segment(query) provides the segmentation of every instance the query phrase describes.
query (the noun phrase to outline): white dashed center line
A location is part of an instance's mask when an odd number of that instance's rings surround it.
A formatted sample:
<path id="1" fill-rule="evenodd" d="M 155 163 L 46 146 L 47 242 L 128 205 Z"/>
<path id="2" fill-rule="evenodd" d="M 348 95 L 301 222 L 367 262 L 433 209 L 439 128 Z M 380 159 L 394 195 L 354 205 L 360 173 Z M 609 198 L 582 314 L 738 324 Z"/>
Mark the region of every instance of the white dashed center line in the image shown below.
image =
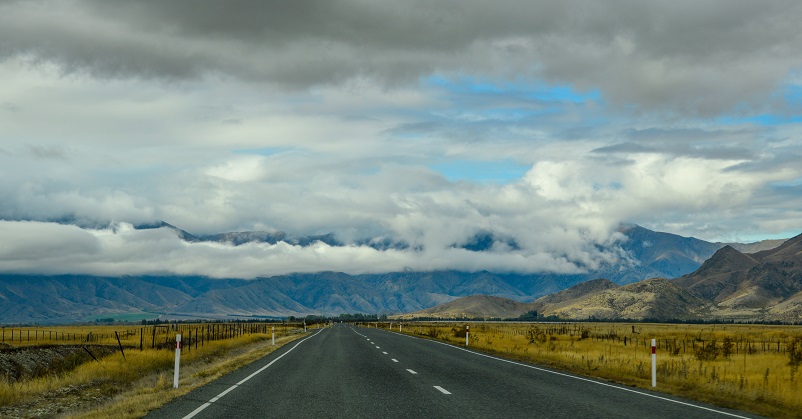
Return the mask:
<path id="1" fill-rule="evenodd" d="M 387 355 L 388 353 L 384 351 L 383 350 L 383 354 Z"/>
<path id="2" fill-rule="evenodd" d="M 375 347 L 378 349 L 380 349 L 380 347 L 378 346 Z"/>
<path id="3" fill-rule="evenodd" d="M 415 370 L 407 369 L 407 371 L 414 375 L 418 374 L 416 373 L 418 372 L 413 371 Z"/>
<path id="4" fill-rule="evenodd" d="M 392 361 L 397 363 L 400 362 L 396 359 L 391 359 Z"/>
<path id="5" fill-rule="evenodd" d="M 453 393 L 451 393 L 445 389 L 439 386 L 433 386 L 434 388 L 438 390 L 445 395 L 449 395 Z"/>

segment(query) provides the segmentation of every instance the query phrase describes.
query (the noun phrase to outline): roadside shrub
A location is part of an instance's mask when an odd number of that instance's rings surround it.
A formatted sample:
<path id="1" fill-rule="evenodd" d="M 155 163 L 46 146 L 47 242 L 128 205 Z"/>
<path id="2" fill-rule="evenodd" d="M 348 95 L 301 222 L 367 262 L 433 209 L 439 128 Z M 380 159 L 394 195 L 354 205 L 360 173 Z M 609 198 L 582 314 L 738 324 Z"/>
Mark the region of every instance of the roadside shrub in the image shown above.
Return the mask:
<path id="1" fill-rule="evenodd" d="M 710 361 L 714 360 L 719 356 L 721 351 L 717 344 L 716 340 L 712 340 L 695 349 L 695 357 L 700 361 Z"/>
<path id="2" fill-rule="evenodd" d="M 424 335 L 425 335 L 432 338 L 439 339 L 441 335 L 441 331 L 437 328 L 433 327 L 429 327 L 425 333 L 424 331 Z"/>
<path id="3" fill-rule="evenodd" d="M 544 343 L 548 340 L 545 332 L 541 330 L 537 327 L 534 327 L 527 330 L 527 336 L 529 340 L 529 343 L 533 344 L 537 342 L 538 343 Z"/>
<path id="4" fill-rule="evenodd" d="M 788 352 L 789 360 L 788 365 L 792 367 L 798 367 L 802 362 L 802 337 L 797 337 L 792 341 L 791 341 L 788 347 Z"/>
<path id="5" fill-rule="evenodd" d="M 734 344 L 731 338 L 727 337 L 726 336 L 723 340 L 721 348 L 721 354 L 724 359 L 730 359 L 731 356 L 733 352 Z"/>

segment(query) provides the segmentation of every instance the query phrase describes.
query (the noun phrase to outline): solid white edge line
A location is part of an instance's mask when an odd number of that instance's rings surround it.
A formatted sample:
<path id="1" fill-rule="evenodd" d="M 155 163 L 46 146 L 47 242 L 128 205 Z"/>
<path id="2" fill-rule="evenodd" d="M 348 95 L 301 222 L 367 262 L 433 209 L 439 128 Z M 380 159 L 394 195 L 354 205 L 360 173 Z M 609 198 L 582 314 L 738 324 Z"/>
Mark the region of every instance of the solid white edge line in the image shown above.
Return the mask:
<path id="1" fill-rule="evenodd" d="M 291 348 L 284 353 L 273 360 L 272 361 L 255 372 L 251 374 L 244 379 L 233 385 L 205 403 L 182 418 L 184 419 L 189 419 L 195 416 L 212 404 L 240 385 L 244 383 L 263 371 L 272 365 L 277 361 L 292 351 L 305 341 L 319 334 L 323 329 L 319 329 L 316 333 L 298 342 Z"/>
<path id="2" fill-rule="evenodd" d="M 398 335 L 414 339 L 436 343 L 455 349 L 479 356 L 488 358 L 552 374 L 583 381 L 628 392 L 661 400 L 709 411 L 738 418 L 747 419 L 747 417 L 731 413 L 689 403 L 639 391 L 582 377 L 559 372 L 546 369 L 518 362 L 496 357 L 489 355 L 473 351 L 443 342 L 427 339 L 425 339 L 399 333 Z"/>
<path id="3" fill-rule="evenodd" d="M 236 388 L 240 384 L 235 384 L 229 388 L 219 394 L 215 397 L 209 400 L 209 404 L 213 403 L 217 401 L 228 393 Z"/>
<path id="4" fill-rule="evenodd" d="M 438 390 L 445 395 L 449 395 L 452 394 L 452 393 L 441 387 L 435 385 L 434 388 Z"/>

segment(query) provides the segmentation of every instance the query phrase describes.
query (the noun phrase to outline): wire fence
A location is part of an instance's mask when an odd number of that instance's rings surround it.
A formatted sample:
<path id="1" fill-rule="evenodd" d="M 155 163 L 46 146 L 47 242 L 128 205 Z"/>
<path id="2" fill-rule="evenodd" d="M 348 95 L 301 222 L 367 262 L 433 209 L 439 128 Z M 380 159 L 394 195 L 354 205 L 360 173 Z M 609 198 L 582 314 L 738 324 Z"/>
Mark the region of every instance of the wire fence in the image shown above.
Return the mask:
<path id="1" fill-rule="evenodd" d="M 220 322 L 222 323 L 171 323 L 151 325 L 144 325 L 140 327 L 90 326 L 83 327 L 69 326 L 62 328 L 22 328 L 4 327 L 0 328 L 0 342 L 7 347 L 49 345 L 89 344 L 100 345 L 119 345 L 127 348 L 146 349 L 175 348 L 177 334 L 182 334 L 182 349 L 188 352 L 202 347 L 209 342 L 237 338 L 245 335 L 260 334 L 278 337 L 303 331 L 303 324 L 262 322 L 232 323 Z"/>

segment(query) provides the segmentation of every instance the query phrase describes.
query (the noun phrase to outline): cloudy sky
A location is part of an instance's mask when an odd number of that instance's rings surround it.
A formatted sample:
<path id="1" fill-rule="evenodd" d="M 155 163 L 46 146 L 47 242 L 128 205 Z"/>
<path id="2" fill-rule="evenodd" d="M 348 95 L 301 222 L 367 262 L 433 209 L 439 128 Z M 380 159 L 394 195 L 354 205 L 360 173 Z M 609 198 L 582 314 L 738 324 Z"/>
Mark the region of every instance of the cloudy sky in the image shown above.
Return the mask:
<path id="1" fill-rule="evenodd" d="M 0 1 L 0 272 L 129 274 L 170 273 L 249 277 L 296 271 L 382 272 L 405 269 L 484 269 L 526 272 L 578 272 L 619 257 L 598 247 L 622 240 L 615 231 L 622 222 L 711 241 L 747 241 L 795 236 L 802 230 L 802 4 L 797 1 L 394 1 L 154 1 L 116 2 L 90 1 Z M 379 251 L 365 246 L 325 246 L 188 244 L 168 230 L 135 231 L 130 226 L 161 219 L 195 234 L 253 230 L 282 231 L 294 236 L 333 233 L 344 243 L 386 239 L 411 244 L 408 250 Z M 490 252 L 479 254 L 453 248 L 482 231 L 502 238 Z"/>

